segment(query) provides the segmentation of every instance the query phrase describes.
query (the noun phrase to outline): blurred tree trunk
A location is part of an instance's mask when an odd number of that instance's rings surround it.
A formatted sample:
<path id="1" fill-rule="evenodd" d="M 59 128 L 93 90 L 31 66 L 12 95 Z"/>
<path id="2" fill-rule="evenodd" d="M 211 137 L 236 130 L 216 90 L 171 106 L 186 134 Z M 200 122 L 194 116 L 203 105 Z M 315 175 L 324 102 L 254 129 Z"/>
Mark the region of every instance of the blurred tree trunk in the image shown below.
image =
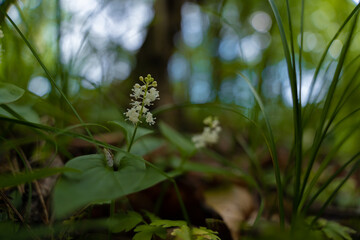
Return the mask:
<path id="1" fill-rule="evenodd" d="M 152 75 L 158 83 L 158 89 L 160 92 L 160 100 L 156 105 L 163 105 L 171 103 L 174 103 L 172 91 L 167 70 L 168 61 L 174 51 L 174 36 L 181 30 L 181 7 L 185 0 L 156 0 L 154 6 L 155 16 L 153 21 L 149 27 L 147 37 L 137 56 L 137 63 L 132 76 L 133 81 L 137 80 L 140 75 L 145 76 L 148 74 Z M 162 115 L 161 117 L 172 125 L 177 125 L 178 117 L 179 113 L 176 111 L 171 111 Z"/>

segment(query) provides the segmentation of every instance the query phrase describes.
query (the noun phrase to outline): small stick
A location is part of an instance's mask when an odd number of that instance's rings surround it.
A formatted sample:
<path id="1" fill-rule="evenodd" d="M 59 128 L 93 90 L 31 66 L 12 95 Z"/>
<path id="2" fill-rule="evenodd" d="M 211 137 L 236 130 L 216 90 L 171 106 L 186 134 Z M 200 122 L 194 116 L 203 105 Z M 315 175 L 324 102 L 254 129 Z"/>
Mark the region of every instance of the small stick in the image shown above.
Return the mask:
<path id="1" fill-rule="evenodd" d="M 37 180 L 34 180 L 35 189 L 39 197 L 40 201 L 41 204 L 43 208 L 44 214 L 45 219 L 44 220 L 45 224 L 49 224 L 49 216 L 47 208 L 45 203 L 44 198 L 41 192 L 40 186 Z M 31 172 L 32 172 L 32 168 L 27 158 L 22 149 L 19 149 L 19 151 L 21 154 L 24 160 L 25 160 L 26 166 L 29 170 Z"/>

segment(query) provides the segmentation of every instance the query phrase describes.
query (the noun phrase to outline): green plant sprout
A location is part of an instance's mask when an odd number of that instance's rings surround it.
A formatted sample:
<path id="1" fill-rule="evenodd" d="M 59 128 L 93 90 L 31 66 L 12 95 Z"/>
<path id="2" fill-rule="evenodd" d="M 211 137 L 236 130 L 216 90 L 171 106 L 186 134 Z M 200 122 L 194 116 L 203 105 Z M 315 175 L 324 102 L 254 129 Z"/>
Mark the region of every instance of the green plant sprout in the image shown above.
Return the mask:
<path id="1" fill-rule="evenodd" d="M 49 9 L 56 8 L 56 17 L 47 17 L 47 21 L 54 21 L 53 25 L 40 23 L 24 20 L 38 8 L 32 3 L 19 4 L 14 1 L 3 1 L 0 6 L 2 20 L 0 32 L 0 161 L 2 165 L 0 179 L 0 239 L 73 239 L 88 233 L 83 238 L 148 240 L 161 239 L 188 240 L 221 240 L 221 232 L 216 229 L 201 227 L 209 215 L 214 215 L 203 198 L 207 189 L 229 185 L 242 185 L 249 193 L 254 207 L 247 213 L 231 213 L 243 216 L 234 233 L 243 239 L 291 239 L 348 240 L 359 234 L 358 190 L 359 179 L 353 176 L 360 170 L 359 131 L 360 50 L 359 17 L 360 4 L 339 10 L 342 14 L 329 13 L 329 29 L 322 29 L 316 17 L 324 15 L 338 3 L 322 1 L 309 1 L 269 0 L 259 16 L 268 16 L 271 21 L 268 32 L 252 26 L 254 15 L 246 15 L 254 2 L 238 1 L 200 2 L 184 1 L 169 24 L 157 25 L 162 19 L 157 13 L 171 8 L 160 5 L 167 1 L 145 1 L 135 12 L 152 5 L 156 20 L 147 26 L 144 36 L 150 36 L 143 43 L 144 50 L 126 49 L 127 44 L 113 41 L 114 32 L 107 44 L 114 55 L 105 56 L 108 62 L 121 59 L 123 74 L 116 83 L 118 73 L 108 74 L 106 68 L 92 72 L 84 67 L 91 53 L 102 59 L 94 44 L 91 27 L 85 30 L 79 47 L 69 61 L 65 60 L 66 36 L 62 31 L 69 16 L 60 10 L 62 1 L 38 1 L 50 16 Z M 172 47 L 162 49 L 155 45 L 160 62 L 165 64 L 155 70 L 152 62 L 129 61 L 148 54 L 149 40 L 164 33 L 166 41 L 171 39 Z M 267 96 L 267 92 L 273 89 L 265 84 L 268 67 L 276 69 L 287 84 L 289 101 L 282 99 L 283 95 Z M 259 60 L 247 61 L 244 53 L 221 52 L 234 42 L 242 48 L 248 37 L 258 40 Z M 186 39 L 186 22 L 204 18 L 205 13 L 208 18 L 201 26 L 201 38 L 197 44 Z M 52 86 L 46 96 L 36 95 L 25 89 L 35 77 L 39 77 Z M 38 36 L 49 26 L 55 26 L 57 36 L 49 43 Z M 106 1 L 83 22 L 85 29 L 91 18 L 113 4 L 125 4 L 120 1 Z M 316 49 L 306 49 L 311 24 L 315 24 Z M 133 83 L 133 75 L 147 68 L 160 79 L 158 83 L 151 74 L 139 77 L 139 82 Z M 327 216 L 330 206 L 340 213 L 339 221 Z M 161 98 L 169 104 L 154 108 L 154 102 L 160 99 L 159 85 Z M 195 206 L 202 213 L 200 221 L 190 210 Z M 331 54 L 336 42 L 341 44 L 337 55 Z M 165 200 L 176 214 L 169 217 Z M 240 94 L 249 95 L 248 105 L 241 105 L 244 99 Z M 193 134 L 196 130 L 201 121 L 204 125 L 202 132 Z M 99 84 L 88 79 L 101 75 Z M 131 88 L 130 95 L 116 90 Z M 233 201 L 238 203 L 244 200 L 236 194 Z M 85 88 L 84 82 L 91 83 L 95 89 Z M 167 27 L 181 25 L 181 29 L 161 29 Z M 245 85 L 245 91 L 239 91 L 237 83 Z M 340 212 L 349 206 L 354 207 L 348 212 Z M 164 123 L 179 117 L 179 122 Z M 180 32 L 181 39 L 170 34 Z M 226 223 L 225 216 L 217 212 L 224 219 L 217 222 Z M 320 8 L 321 15 L 315 4 L 325 4 Z M 323 51 L 320 55 L 320 45 L 325 43 Z M 89 102 L 97 104 L 88 108 Z M 96 216 L 98 208 L 102 217 Z M 205 80 L 205 73 L 212 76 Z M 268 234 L 265 226 L 271 226 Z M 282 61 L 284 68 L 277 66 Z M 143 205 L 152 212 L 143 210 Z"/>

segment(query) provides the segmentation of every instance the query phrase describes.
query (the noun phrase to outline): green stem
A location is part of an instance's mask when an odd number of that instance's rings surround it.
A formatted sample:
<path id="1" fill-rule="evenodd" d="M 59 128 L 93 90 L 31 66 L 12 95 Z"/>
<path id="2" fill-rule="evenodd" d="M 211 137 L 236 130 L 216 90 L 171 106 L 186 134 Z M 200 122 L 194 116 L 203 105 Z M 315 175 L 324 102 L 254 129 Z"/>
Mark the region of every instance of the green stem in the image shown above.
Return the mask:
<path id="1" fill-rule="evenodd" d="M 182 211 L 182 213 L 188 225 L 191 226 L 190 220 L 184 203 L 182 199 L 182 197 L 179 190 L 177 185 L 174 179 L 172 178 L 171 177 L 171 181 L 174 185 L 175 190 L 177 197 L 179 201 L 180 206 Z"/>
<path id="2" fill-rule="evenodd" d="M 114 217 L 115 213 L 115 207 L 116 201 L 114 200 L 112 200 L 110 204 L 110 217 Z"/>
<path id="3" fill-rule="evenodd" d="M 136 123 L 132 136 L 130 143 L 128 145 L 127 152 L 130 152 L 132 146 L 134 141 L 138 126 L 138 123 Z"/>

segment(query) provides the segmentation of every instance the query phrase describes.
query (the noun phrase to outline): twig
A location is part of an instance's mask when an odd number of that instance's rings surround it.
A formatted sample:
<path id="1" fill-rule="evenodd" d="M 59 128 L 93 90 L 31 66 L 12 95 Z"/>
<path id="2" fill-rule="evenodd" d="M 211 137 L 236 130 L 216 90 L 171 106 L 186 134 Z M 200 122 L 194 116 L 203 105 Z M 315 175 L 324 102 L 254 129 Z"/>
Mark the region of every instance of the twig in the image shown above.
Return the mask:
<path id="1" fill-rule="evenodd" d="M 49 224 L 49 216 L 47 208 L 45 203 L 44 198 L 41 191 L 40 186 L 37 180 L 34 180 L 33 182 L 35 186 L 35 189 L 39 197 L 40 202 L 43 208 L 44 214 L 45 219 L 44 220 L 45 224 Z M 25 160 L 26 166 L 29 170 L 31 172 L 32 172 L 32 168 L 27 158 L 22 149 L 19 149 L 19 151 L 21 154 L 24 160 Z"/>

